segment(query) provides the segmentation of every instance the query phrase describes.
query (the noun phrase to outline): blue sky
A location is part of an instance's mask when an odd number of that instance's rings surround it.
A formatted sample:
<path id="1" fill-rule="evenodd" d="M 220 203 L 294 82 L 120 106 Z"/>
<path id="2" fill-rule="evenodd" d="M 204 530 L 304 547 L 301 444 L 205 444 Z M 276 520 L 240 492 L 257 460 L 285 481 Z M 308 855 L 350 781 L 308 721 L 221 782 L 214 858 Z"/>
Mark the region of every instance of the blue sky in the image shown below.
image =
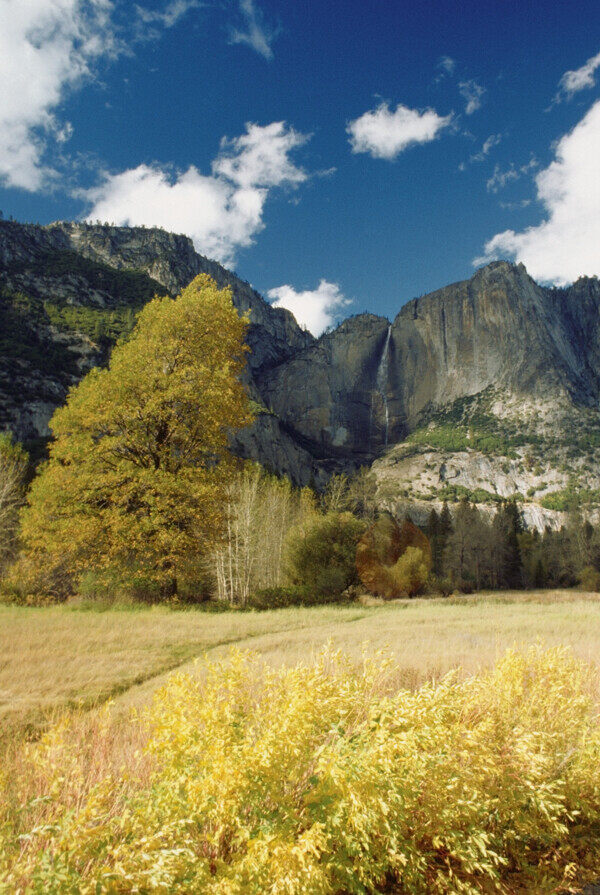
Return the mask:
<path id="1" fill-rule="evenodd" d="M 600 272 L 600 5 L 596 2 L 511 2 L 351 0 L 341 3 L 258 0 L 2 0 L 0 7 L 0 207 L 6 216 L 42 222 L 86 217 L 123 223 L 158 225 L 191 235 L 199 251 L 225 263 L 316 332 L 348 313 L 368 310 L 392 317 L 408 299 L 472 274 L 475 264 L 499 256 L 523 261 L 537 280 L 559 284 Z"/>

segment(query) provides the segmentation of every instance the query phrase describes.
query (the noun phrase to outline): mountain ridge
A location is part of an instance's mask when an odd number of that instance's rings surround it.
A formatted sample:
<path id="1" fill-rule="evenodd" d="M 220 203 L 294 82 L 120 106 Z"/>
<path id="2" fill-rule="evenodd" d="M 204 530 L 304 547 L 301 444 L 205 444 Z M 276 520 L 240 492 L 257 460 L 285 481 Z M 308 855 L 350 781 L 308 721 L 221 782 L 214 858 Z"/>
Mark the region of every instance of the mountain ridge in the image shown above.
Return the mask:
<path id="1" fill-rule="evenodd" d="M 28 332 L 34 344 L 4 339 L 0 367 L 0 427 L 13 429 L 20 438 L 44 437 L 52 410 L 64 400 L 68 387 L 95 364 L 105 362 L 115 334 L 133 324 L 133 312 L 156 291 L 174 294 L 200 272 L 210 273 L 220 286 L 231 286 L 235 307 L 250 314 L 248 388 L 260 411 L 254 426 L 232 436 L 234 451 L 290 476 L 297 484 L 324 483 L 331 473 L 372 464 L 380 488 L 389 495 L 395 468 L 397 493 L 408 491 L 400 476 L 413 476 L 412 497 L 432 501 L 431 492 L 449 493 L 443 472 L 451 459 L 464 492 L 507 496 L 506 476 L 480 460 L 482 454 L 519 465 L 537 451 L 548 472 L 546 478 L 513 469 L 514 494 L 539 508 L 551 492 L 600 492 L 594 468 L 600 448 L 600 282 L 583 276 L 570 287 L 554 290 L 535 283 L 522 265 L 498 260 L 478 270 L 472 276 L 405 303 L 393 320 L 370 313 L 353 315 L 317 339 L 299 327 L 291 312 L 270 306 L 246 281 L 195 251 L 189 238 L 160 230 L 62 222 L 43 227 L 0 221 L 0 309 L 15 331 Z M 438 488 L 414 463 L 399 459 L 395 446 L 415 441 L 432 449 L 422 463 L 438 463 Z M 46 361 L 49 356 L 58 358 L 58 374 L 50 376 Z M 575 430 L 588 434 L 589 445 L 575 438 Z"/>

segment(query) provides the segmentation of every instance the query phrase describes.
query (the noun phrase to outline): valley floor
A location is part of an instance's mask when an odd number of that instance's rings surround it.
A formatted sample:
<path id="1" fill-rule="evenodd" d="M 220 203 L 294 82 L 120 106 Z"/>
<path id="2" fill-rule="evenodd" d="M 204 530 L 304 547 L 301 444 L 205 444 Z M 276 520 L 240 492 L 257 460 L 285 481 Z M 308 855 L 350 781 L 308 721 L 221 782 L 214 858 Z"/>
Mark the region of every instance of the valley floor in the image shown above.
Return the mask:
<path id="1" fill-rule="evenodd" d="M 152 758 L 147 749 L 148 728 L 131 717 L 132 708 L 144 705 L 175 668 L 203 676 L 209 659 L 226 658 L 232 648 L 252 651 L 272 666 L 305 664 L 328 643 L 357 660 L 381 650 L 394 654 L 398 668 L 392 683 L 412 689 L 457 667 L 462 678 L 492 665 L 508 648 L 540 642 L 546 646 L 565 645 L 582 659 L 600 664 L 600 594 L 568 591 L 490 593 L 446 599 L 426 599 L 254 612 L 211 613 L 195 609 L 176 611 L 165 607 L 93 609 L 64 605 L 44 608 L 0 606 L 0 768 L 5 800 L 0 796 L 0 834 L 6 830 L 4 865 L 0 859 L 0 890 L 3 868 L 21 892 L 37 874 L 37 855 L 60 847 L 53 824 L 67 823 L 73 806 L 94 812 L 93 787 L 111 778 L 109 815 L 119 812 L 133 793 L 155 792 L 149 784 Z M 170 718 L 194 703 L 194 682 L 184 675 L 158 697 Z M 111 715 L 85 710 L 56 725 L 34 746 L 24 748 L 23 739 L 66 710 L 90 708 L 112 699 Z M 505 891 L 517 895 L 558 892 L 559 869 L 544 888 L 515 873 Z M 580 884 L 598 877 L 597 853 L 586 848 L 568 876 Z M 241 679 L 255 700 L 271 678 L 250 662 L 255 677 Z M 383 678 L 368 691 L 375 697 L 377 686 L 388 686 Z M 568 715 L 573 702 L 567 694 L 563 708 Z M 189 732 L 184 722 L 174 741 Z M 13 849 L 12 840 L 34 843 Z M 588 895 L 598 891 L 594 885 L 579 892 Z M 45 871 L 55 880 L 54 870 L 42 862 Z M 311 701 L 312 685 L 302 690 Z M 521 698 L 535 682 L 531 676 Z M 494 688 L 492 703 L 499 701 L 498 691 Z M 539 696 L 531 697 L 537 713 Z M 243 705 L 232 696 L 237 712 Z M 228 685 L 235 680 L 236 661 Z M 488 891 L 482 879 L 480 892 Z"/>
<path id="2" fill-rule="evenodd" d="M 122 711 L 150 700 L 153 691 L 175 667 L 202 673 L 202 657 L 224 656 L 233 646 L 256 651 L 271 664 L 295 664 L 307 660 L 328 642 L 359 660 L 362 653 L 385 649 L 397 656 L 401 681 L 410 688 L 459 666 L 466 674 L 491 665 L 508 647 L 540 641 L 547 645 L 568 644 L 579 658 L 600 662 L 600 595 L 570 591 L 496 592 L 448 599 L 397 600 L 387 604 L 294 608 L 265 612 L 239 612 L 209 613 L 192 609 L 176 611 L 160 607 L 95 611 L 62 606 L 35 608 L 0 606 L 0 731 L 12 738 L 17 731 L 30 731 L 65 708 L 88 707 L 114 698 L 115 710 Z"/>

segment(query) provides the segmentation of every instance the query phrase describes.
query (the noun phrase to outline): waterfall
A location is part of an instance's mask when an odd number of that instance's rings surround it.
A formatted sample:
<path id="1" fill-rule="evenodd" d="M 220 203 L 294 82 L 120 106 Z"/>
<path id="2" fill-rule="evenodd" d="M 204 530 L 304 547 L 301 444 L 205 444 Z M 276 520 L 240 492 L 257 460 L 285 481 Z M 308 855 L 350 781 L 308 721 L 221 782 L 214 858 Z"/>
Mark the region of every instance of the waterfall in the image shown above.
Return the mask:
<path id="1" fill-rule="evenodd" d="M 385 448 L 388 444 L 389 424 L 389 409 L 387 389 L 388 383 L 389 361 L 389 347 L 392 327 L 389 324 L 383 350 L 377 371 L 376 384 L 377 390 L 381 396 L 383 402 L 385 421 Z"/>

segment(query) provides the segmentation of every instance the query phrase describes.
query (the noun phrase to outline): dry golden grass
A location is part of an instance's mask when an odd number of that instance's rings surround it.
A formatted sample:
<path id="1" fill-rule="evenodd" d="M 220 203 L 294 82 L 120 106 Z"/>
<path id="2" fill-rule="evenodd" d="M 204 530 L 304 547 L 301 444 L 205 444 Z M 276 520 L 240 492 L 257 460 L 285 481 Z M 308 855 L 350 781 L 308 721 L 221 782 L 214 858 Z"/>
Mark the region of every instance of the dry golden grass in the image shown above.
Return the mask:
<path id="1" fill-rule="evenodd" d="M 77 610 L 66 606 L 35 608 L 0 605 L 0 734 L 15 726 L 31 728 L 65 708 L 98 704 L 143 682 L 148 681 L 215 647 L 250 642 L 254 637 L 268 633 L 274 635 L 287 629 L 328 622 L 338 617 L 351 618 L 358 614 L 356 609 L 339 610 L 334 607 L 323 607 L 316 610 L 292 610 L 262 613 L 231 612 L 218 614 L 195 611 L 172 611 L 159 607 L 132 610 L 114 609 L 102 612 Z"/>
<path id="2" fill-rule="evenodd" d="M 272 664 L 296 664 L 329 642 L 358 658 L 365 644 L 370 651 L 386 646 L 398 657 L 399 675 L 406 685 L 416 685 L 460 665 L 466 673 L 491 665 L 508 646 L 542 640 L 549 645 L 566 644 L 581 658 L 597 661 L 600 654 L 600 596 L 566 591 L 543 591 L 425 600 L 405 600 L 367 606 L 296 608 L 261 613 L 174 611 L 158 607 L 135 610 L 83 611 L 64 606 L 42 608 L 0 607 L 0 727 L 6 732 L 15 725 L 25 729 L 68 707 L 93 705 L 115 696 L 120 707 L 143 703 L 171 669 L 187 664 L 199 671 L 203 665 L 190 662 L 208 651 L 215 656 L 233 644 L 259 652 Z"/>

